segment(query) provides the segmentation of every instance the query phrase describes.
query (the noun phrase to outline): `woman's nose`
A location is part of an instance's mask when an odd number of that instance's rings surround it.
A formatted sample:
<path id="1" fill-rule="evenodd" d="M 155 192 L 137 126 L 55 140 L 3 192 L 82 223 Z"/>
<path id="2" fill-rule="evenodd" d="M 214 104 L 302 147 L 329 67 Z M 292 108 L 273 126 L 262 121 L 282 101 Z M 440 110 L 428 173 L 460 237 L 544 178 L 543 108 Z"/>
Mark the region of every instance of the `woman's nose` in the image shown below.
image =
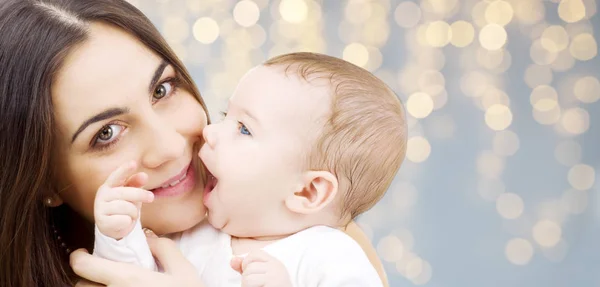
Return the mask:
<path id="1" fill-rule="evenodd" d="M 156 168 L 164 164 L 177 159 L 183 156 L 188 144 L 185 137 L 178 132 L 177 129 L 164 123 L 155 123 L 151 127 L 145 141 L 146 151 L 142 159 L 142 163 L 148 168 Z"/>

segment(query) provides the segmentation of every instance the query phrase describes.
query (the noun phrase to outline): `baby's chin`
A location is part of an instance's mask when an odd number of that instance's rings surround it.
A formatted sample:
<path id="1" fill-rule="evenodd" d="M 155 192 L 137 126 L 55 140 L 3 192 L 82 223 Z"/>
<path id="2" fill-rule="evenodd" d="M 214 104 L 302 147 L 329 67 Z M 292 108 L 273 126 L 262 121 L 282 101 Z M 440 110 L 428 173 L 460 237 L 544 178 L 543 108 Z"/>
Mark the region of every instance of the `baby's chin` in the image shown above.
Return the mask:
<path id="1" fill-rule="evenodd" d="M 221 219 L 222 220 L 220 220 L 217 215 L 216 217 L 214 211 L 212 214 L 210 210 L 208 210 L 207 213 L 207 220 L 210 225 L 217 229 L 222 230 L 226 225 L 226 221 Z"/>

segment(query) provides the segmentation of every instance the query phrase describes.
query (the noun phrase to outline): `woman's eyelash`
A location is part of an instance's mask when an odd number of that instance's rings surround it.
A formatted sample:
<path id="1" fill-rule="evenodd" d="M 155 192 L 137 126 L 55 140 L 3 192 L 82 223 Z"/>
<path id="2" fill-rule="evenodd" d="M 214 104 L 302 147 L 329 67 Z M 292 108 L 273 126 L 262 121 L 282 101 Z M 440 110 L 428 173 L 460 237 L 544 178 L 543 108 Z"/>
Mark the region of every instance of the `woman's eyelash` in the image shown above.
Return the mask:
<path id="1" fill-rule="evenodd" d="M 227 115 L 227 112 L 225 111 L 221 111 L 220 113 L 224 119 Z"/>
<path id="2" fill-rule="evenodd" d="M 96 151 L 100 152 L 105 151 L 109 149 L 115 145 L 116 143 L 120 141 L 121 137 L 119 136 L 118 138 L 106 144 L 102 145 L 97 145 L 97 144 L 92 147 L 93 150 Z"/>
<path id="3" fill-rule="evenodd" d="M 154 99 L 152 94 L 152 99 L 153 97 L 152 102 L 153 104 L 157 103 L 162 100 L 168 98 L 176 93 L 182 82 L 178 75 L 175 76 L 166 78 L 161 81 L 157 83 L 153 89 L 155 92 L 158 87 L 167 83 L 171 84 L 171 90 L 169 94 L 164 97 L 159 99 Z"/>
<path id="4" fill-rule="evenodd" d="M 105 144 L 99 144 L 98 141 L 100 135 L 99 131 L 92 139 L 90 146 L 93 151 L 101 152 L 109 149 L 118 142 L 120 141 L 122 134 L 125 130 L 125 126 L 121 131 L 117 137 L 117 138 L 112 141 Z M 116 123 L 113 123 L 103 126 L 103 128 L 107 126 L 116 125 Z"/>

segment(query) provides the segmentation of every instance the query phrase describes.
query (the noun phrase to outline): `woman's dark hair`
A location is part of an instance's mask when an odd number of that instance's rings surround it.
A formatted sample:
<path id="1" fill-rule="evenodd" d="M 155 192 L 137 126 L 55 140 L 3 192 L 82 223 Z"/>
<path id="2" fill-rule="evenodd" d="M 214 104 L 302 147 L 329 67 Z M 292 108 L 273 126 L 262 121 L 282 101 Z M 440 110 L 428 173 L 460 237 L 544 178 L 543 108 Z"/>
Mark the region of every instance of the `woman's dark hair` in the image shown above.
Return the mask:
<path id="1" fill-rule="evenodd" d="M 73 48 L 87 39 L 89 25 L 94 22 L 104 22 L 120 28 L 129 33 L 173 66 L 183 80 L 184 87 L 197 97 L 200 103 L 205 106 L 188 72 L 150 21 L 136 8 L 123 0 L 2 0 L 0 4 L 0 286 L 59 286 L 72 285 L 75 279 L 68 264 L 68 256 L 60 247 L 52 226 L 62 226 L 66 233 L 85 239 L 77 247 L 90 247 L 92 234 L 88 224 L 63 224 L 64 213 L 76 214 L 67 207 L 49 209 L 42 200 L 58 191 L 54 187 L 54 166 L 52 161 L 54 124 L 51 91 L 52 79 L 58 72 L 64 59 Z"/>

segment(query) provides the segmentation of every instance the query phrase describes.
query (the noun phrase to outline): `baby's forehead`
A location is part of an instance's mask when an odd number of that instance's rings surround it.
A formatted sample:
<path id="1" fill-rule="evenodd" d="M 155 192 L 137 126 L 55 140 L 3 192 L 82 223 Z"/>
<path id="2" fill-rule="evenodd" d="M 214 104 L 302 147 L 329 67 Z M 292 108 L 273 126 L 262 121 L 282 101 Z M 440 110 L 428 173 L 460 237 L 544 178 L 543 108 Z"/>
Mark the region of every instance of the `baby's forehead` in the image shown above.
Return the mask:
<path id="1" fill-rule="evenodd" d="M 251 70 L 243 77 L 232 99 L 238 97 L 243 99 L 244 104 L 268 107 L 275 110 L 291 110 L 300 111 L 306 113 L 324 106 L 329 107 L 332 100 L 331 96 L 332 92 L 331 85 L 327 79 L 313 79 L 307 80 L 293 72 L 287 71 L 281 67 L 273 66 L 258 66 Z"/>

